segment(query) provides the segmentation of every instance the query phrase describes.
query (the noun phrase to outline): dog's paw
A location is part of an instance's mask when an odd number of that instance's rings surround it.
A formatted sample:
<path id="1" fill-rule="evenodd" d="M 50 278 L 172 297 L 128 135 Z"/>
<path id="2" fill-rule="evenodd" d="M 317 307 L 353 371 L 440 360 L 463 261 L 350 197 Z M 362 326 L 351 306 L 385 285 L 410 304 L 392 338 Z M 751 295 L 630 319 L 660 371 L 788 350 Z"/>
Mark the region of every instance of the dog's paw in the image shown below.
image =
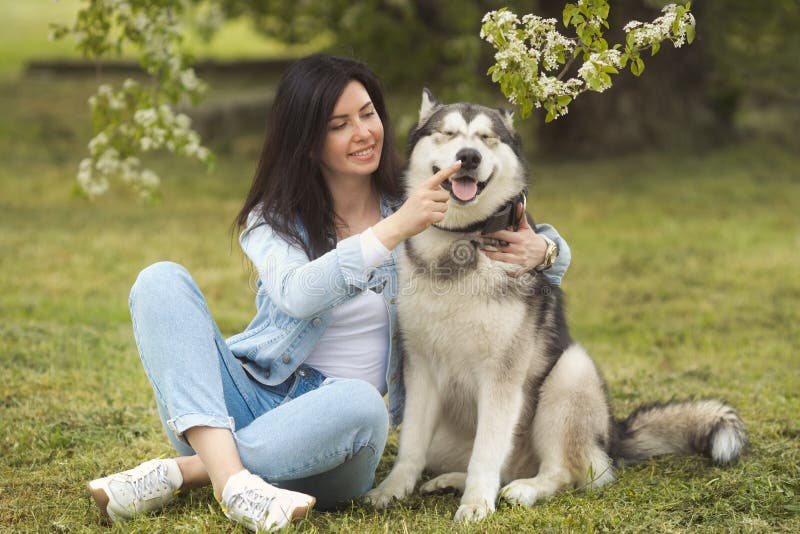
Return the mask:
<path id="1" fill-rule="evenodd" d="M 400 499 L 401 497 L 392 493 L 381 490 L 381 488 L 376 488 L 369 491 L 364 497 L 367 503 L 371 505 L 374 508 L 380 510 L 387 508 L 395 498 Z"/>
<path id="2" fill-rule="evenodd" d="M 530 507 L 534 505 L 538 497 L 538 493 L 535 487 L 526 481 L 516 480 L 503 487 L 499 494 L 501 498 L 513 504 L 517 504 Z"/>
<path id="3" fill-rule="evenodd" d="M 454 521 L 461 523 L 476 522 L 481 520 L 494 511 L 494 505 L 490 505 L 487 503 L 482 503 L 478 504 L 461 504 L 457 510 L 454 517 Z"/>
<path id="4" fill-rule="evenodd" d="M 439 476 L 423 484 L 420 488 L 420 493 L 425 494 L 450 489 L 463 493 L 466 479 L 466 473 L 447 473 Z"/>
<path id="5" fill-rule="evenodd" d="M 376 509 L 385 509 L 391 504 L 393 500 L 402 500 L 412 492 L 413 486 L 409 487 L 408 485 L 394 484 L 388 478 L 377 487 L 366 493 L 364 497 L 366 501 Z"/>

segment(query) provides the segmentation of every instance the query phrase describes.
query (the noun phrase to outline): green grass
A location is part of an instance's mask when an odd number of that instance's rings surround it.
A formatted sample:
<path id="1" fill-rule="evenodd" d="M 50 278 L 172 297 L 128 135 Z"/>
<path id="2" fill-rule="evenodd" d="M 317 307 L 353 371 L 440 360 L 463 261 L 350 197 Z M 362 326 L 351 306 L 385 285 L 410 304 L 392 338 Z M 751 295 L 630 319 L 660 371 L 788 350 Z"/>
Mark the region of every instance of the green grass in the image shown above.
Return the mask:
<path id="1" fill-rule="evenodd" d="M 622 159 L 532 166 L 537 180 L 530 202 L 537 220 L 554 223 L 571 244 L 574 260 L 564 283 L 573 333 L 597 359 L 607 379 L 615 413 L 621 417 L 641 402 L 698 396 L 722 397 L 735 405 L 748 425 L 751 445 L 738 465 L 719 469 L 700 457 L 660 458 L 623 470 L 614 484 L 595 492 L 566 492 L 526 510 L 502 505 L 494 516 L 477 525 L 455 528 L 450 521 L 459 501 L 452 495 L 417 497 L 382 514 L 359 504 L 337 513 L 315 513 L 297 528 L 305 532 L 361 532 L 706 531 L 800 531 L 800 235 L 800 155 L 785 147 L 755 139 L 705 155 L 647 153 Z M 185 160 L 159 159 L 154 163 L 165 180 L 163 203 L 143 206 L 121 190 L 92 204 L 69 195 L 88 134 L 85 102 L 95 81 L 33 79 L 0 83 L 0 377 L 0 531 L 67 532 L 104 531 L 84 488 L 87 480 L 169 452 L 134 345 L 127 308 L 128 291 L 140 268 L 164 258 L 184 263 L 198 281 L 225 335 L 241 330 L 253 314 L 251 275 L 228 230 L 254 170 L 258 142 L 248 138 L 235 141 L 212 175 Z M 186 494 L 161 514 L 143 517 L 112 532 L 232 531 L 207 489 Z M 397 445 L 394 433 L 377 476 L 387 474 Z"/>

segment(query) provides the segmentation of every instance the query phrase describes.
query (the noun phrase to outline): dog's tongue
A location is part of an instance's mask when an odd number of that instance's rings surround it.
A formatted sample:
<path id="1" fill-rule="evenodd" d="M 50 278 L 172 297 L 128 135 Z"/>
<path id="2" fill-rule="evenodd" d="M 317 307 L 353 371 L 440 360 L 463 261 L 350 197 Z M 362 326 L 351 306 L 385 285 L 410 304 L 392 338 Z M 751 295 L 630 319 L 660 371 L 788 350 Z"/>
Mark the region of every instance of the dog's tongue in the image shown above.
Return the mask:
<path id="1" fill-rule="evenodd" d="M 474 180 L 468 179 L 457 179 L 452 182 L 452 191 L 457 198 L 463 201 L 468 201 L 475 197 L 477 193 L 477 184 Z"/>

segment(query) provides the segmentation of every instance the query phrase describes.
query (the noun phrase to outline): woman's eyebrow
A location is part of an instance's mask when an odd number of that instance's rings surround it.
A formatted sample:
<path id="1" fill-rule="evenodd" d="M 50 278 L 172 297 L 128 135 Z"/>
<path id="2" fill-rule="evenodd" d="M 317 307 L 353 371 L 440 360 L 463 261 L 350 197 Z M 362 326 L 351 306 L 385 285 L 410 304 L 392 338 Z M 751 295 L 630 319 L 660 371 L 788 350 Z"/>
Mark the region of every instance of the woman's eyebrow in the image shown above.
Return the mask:
<path id="1" fill-rule="evenodd" d="M 329 118 L 329 121 L 332 120 L 336 119 L 347 118 L 348 114 L 343 114 L 339 115 L 336 115 Z M 369 101 L 363 105 L 359 110 L 359 112 L 363 111 L 373 103 Z"/>

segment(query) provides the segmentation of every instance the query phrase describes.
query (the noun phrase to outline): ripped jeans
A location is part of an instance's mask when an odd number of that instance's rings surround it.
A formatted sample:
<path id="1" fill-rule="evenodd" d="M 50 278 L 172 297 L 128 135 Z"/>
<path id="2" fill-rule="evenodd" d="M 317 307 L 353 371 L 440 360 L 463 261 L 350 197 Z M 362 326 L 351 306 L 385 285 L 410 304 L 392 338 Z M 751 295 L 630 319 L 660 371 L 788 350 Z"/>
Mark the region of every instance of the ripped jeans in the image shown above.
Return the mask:
<path id="1" fill-rule="evenodd" d="M 310 367 L 302 366 L 285 382 L 277 386 L 266 386 L 251 378 L 232 354 L 209 312 L 204 297 L 186 269 L 174 263 L 159 262 L 143 270 L 131 290 L 130 307 L 136 341 L 145 371 L 153 388 L 160 417 L 170 441 L 180 456 L 195 454 L 183 436 L 187 429 L 197 426 L 228 428 L 232 431 L 243 466 L 276 486 L 313 495 L 319 508 L 333 508 L 363 494 L 371 488 L 388 432 L 388 414 L 382 398 L 373 386 L 362 380 L 327 378 Z"/>

